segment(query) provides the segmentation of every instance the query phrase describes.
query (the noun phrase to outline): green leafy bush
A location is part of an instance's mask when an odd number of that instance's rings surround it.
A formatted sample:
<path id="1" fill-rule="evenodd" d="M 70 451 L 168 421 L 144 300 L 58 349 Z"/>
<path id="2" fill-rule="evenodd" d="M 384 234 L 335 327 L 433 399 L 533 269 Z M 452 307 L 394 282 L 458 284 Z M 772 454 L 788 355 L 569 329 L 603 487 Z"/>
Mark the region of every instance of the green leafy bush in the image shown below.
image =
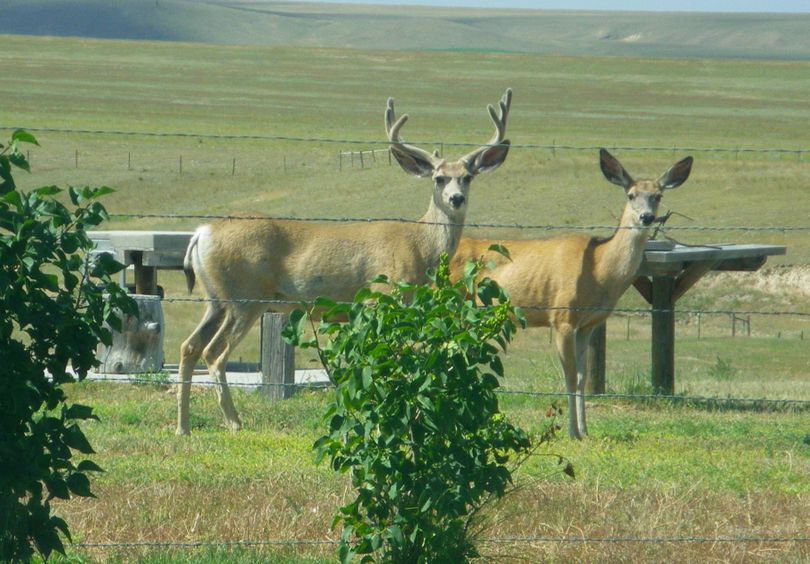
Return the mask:
<path id="1" fill-rule="evenodd" d="M 333 400 L 324 416 L 329 431 L 314 444 L 318 460 L 329 459 L 334 470 L 349 473 L 358 496 L 340 510 L 332 526 L 343 525 L 339 557 L 344 563 L 362 554 L 362 561 L 411 562 L 460 562 L 476 556 L 469 529 L 473 517 L 487 501 L 503 496 L 511 483 L 510 462 L 516 463 L 529 452 L 533 443 L 524 431 L 508 422 L 500 411 L 496 392 L 503 369 L 499 353 L 507 346 L 523 316 L 511 306 L 504 292 L 490 279 L 474 283 L 480 265 L 470 264 L 462 281 L 451 284 L 445 255 L 436 272 L 430 272 L 432 285 L 391 284 L 382 276 L 371 286 L 388 288 L 388 293 L 365 288 L 358 292 L 351 304 L 337 304 L 320 298 L 314 306 L 325 312 L 316 333 L 329 339 L 321 348 L 316 338 L 302 339 L 308 318 L 301 310 L 292 315 L 284 333 L 289 341 L 302 347 L 316 347 L 335 387 Z M 485 307 L 476 307 L 473 296 Z"/>
<path id="2" fill-rule="evenodd" d="M 23 131 L 15 131 L 8 146 L 0 146 L 0 561 L 28 560 L 36 550 L 46 557 L 53 551 L 65 552 L 58 532 L 70 538 L 68 526 L 63 519 L 51 514 L 50 502 L 53 498 L 68 499 L 71 495 L 91 496 L 88 473 L 101 469 L 88 458 L 74 464 L 73 453 L 90 454 L 94 453 L 78 422 L 95 418 L 91 407 L 68 403 L 61 385 L 83 379 L 90 368 L 96 365 L 95 352 L 98 342 L 111 343 L 111 336 L 104 322 L 120 327 L 116 310 L 137 315 L 136 305 L 109 277 L 123 267 L 105 255 L 90 263 L 87 258 L 93 246 L 85 230 L 99 225 L 108 215 L 97 199 L 111 190 L 107 188 L 68 188 L 72 210 L 55 198 L 63 191 L 53 185 L 25 193 L 17 189 L 12 172 L 14 167 L 28 171 L 29 165 L 17 146 L 21 143 L 37 143 L 33 136 Z"/>

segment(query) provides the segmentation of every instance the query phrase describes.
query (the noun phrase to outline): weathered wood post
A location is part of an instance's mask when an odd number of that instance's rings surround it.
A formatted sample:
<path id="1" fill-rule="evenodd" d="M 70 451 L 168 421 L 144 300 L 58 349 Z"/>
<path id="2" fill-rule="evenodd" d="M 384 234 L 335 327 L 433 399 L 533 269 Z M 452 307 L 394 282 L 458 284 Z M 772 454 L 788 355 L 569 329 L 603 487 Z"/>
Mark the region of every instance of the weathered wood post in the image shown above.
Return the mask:
<path id="1" fill-rule="evenodd" d="M 288 319 L 286 314 L 270 312 L 263 314 L 261 324 L 261 355 L 262 393 L 269 399 L 273 400 L 290 398 L 294 392 L 294 347 L 285 342 L 281 336 L 281 332 Z"/>
<path id="2" fill-rule="evenodd" d="M 163 343 L 164 339 L 164 319 L 159 295 L 130 295 L 138 305 L 138 316 L 121 315 L 122 327 L 120 332 L 112 330 L 112 344 L 108 347 L 100 343 L 95 356 L 101 363 L 99 369 L 102 373 L 127 374 L 152 373 L 162 370 L 164 359 Z"/>
<path id="3" fill-rule="evenodd" d="M 674 335 L 675 331 L 674 322 L 674 300 L 673 296 L 675 284 L 674 278 L 667 276 L 654 276 L 652 286 L 652 344 L 651 348 L 652 364 L 652 385 L 654 394 L 674 395 Z"/>
<path id="4" fill-rule="evenodd" d="M 133 251 L 131 255 L 134 268 L 135 294 L 152 295 L 158 295 L 157 275 L 157 271 L 156 267 L 143 265 L 143 251 Z"/>

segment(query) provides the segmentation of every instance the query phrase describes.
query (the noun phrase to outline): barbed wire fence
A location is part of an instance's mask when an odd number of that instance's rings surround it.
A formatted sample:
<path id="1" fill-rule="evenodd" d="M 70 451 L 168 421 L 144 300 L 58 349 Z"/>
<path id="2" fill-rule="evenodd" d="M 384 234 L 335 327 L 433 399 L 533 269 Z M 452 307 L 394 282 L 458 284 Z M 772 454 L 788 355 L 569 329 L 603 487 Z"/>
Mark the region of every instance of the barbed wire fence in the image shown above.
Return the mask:
<path id="1" fill-rule="evenodd" d="M 334 168 L 340 171 L 352 168 L 365 169 L 381 163 L 392 164 L 387 148 L 389 141 L 382 139 L 357 139 L 330 137 L 278 135 L 240 135 L 185 132 L 162 132 L 33 127 L 24 127 L 28 132 L 111 137 L 134 137 L 221 141 L 261 141 L 299 144 L 336 145 L 353 147 L 349 150 L 339 149 L 334 160 Z M 734 146 L 728 147 L 607 145 L 604 147 L 614 151 L 660 153 L 674 153 L 685 152 L 738 158 L 745 155 L 774 156 L 780 158 L 794 158 L 801 163 L 810 152 L 810 148 Z M 52 158 L 66 166 L 82 168 L 88 159 L 93 158 L 102 163 L 105 169 L 124 168 L 124 162 L 127 170 L 147 170 L 142 161 L 140 168 L 134 165 L 132 151 L 127 151 L 126 162 L 120 154 L 117 158 L 110 158 L 108 154 L 118 154 L 117 149 L 108 151 L 104 158 L 99 158 L 94 151 L 86 151 L 74 146 L 73 150 L 62 148 L 52 152 Z M 512 143 L 510 148 L 546 152 L 554 156 L 559 152 L 595 152 L 602 147 L 598 145 L 580 145 L 557 142 L 553 139 L 550 143 Z M 192 154 L 184 154 L 178 150 L 172 159 L 164 154 L 161 170 L 184 174 L 202 168 Z M 235 176 L 244 165 L 239 156 L 224 157 L 221 153 L 217 158 L 219 164 L 214 168 L 224 174 Z M 435 147 L 443 156 L 445 147 L 464 148 L 477 147 L 481 144 L 424 139 L 408 141 L 416 144 Z M 287 172 L 300 157 L 294 158 L 285 154 L 275 159 L 275 166 L 266 165 Z M 0 124 L 0 130 L 13 130 L 21 128 Z M 63 157 L 55 157 L 60 151 Z M 29 159 L 32 153 L 28 150 Z"/>
<path id="2" fill-rule="evenodd" d="M 34 133 L 40 132 L 95 135 L 195 138 L 218 140 L 276 141 L 372 148 L 337 152 L 335 168 L 341 170 L 355 166 L 361 169 L 380 163 L 390 164 L 387 148 L 376 149 L 388 141 L 261 135 L 217 135 L 179 132 L 169 133 L 38 128 L 24 128 Z M 535 536 L 480 539 L 482 544 L 655 544 L 780 544 L 805 545 L 810 542 L 810 537 L 802 535 L 766 534 L 759 535 L 719 536 L 610 536 L 600 537 L 578 536 Z M 638 402 L 663 402 L 710 406 L 734 405 L 752 408 L 810 410 L 810 400 L 678 395 L 605 393 L 597 396 L 589 395 L 591 401 L 616 400 Z M 276 540 L 206 541 L 192 542 L 135 542 L 79 543 L 72 546 L 81 550 L 176 549 L 258 547 L 332 547 L 337 540 L 282 539 Z M 803 162 L 810 149 L 805 148 L 613 146 L 611 150 L 649 152 L 693 152 L 737 157 L 741 155 L 767 155 L 792 158 Z M 730 316 L 735 324 L 738 317 L 755 316 L 810 318 L 810 313 L 796 310 L 673 309 L 674 314 Z M 563 225 L 466 223 L 467 228 L 515 229 L 539 232 L 615 230 L 616 225 Z M 724 232 L 737 231 L 769 233 L 810 233 L 810 226 L 668 226 L 667 231 L 685 231 Z M 167 213 L 163 214 L 110 214 L 115 218 L 147 218 L 173 220 L 184 219 L 207 220 L 251 217 L 239 216 Z M 255 220 L 280 219 L 307 222 L 420 222 L 401 218 L 313 218 L 256 216 Z M 513 148 L 544 151 L 556 156 L 558 151 L 596 151 L 600 147 L 559 144 L 553 141 L 549 144 L 512 144 Z M 125 382 L 135 384 L 174 384 L 175 379 L 141 375 L 95 379 L 100 382 Z M 271 386 L 294 386 L 298 389 L 322 389 L 323 384 L 291 384 L 230 382 L 230 386 L 256 389 Z M 502 389 L 500 394 L 544 398 L 565 398 L 568 393 Z M 618 316 L 650 316 L 653 310 L 646 308 L 618 308 L 611 311 Z M 436 141 L 412 141 L 420 144 L 438 146 L 441 152 L 447 147 L 473 147 L 477 144 Z M 169 297 L 162 300 L 167 303 L 204 303 L 207 299 Z M 261 300 L 269 305 L 301 306 L 300 302 L 293 303 L 276 300 Z M 80 166 L 82 156 L 78 148 L 70 152 L 76 168 Z M 196 379 L 194 385 L 219 386 L 218 381 Z M 183 174 L 183 155 L 177 155 L 177 172 Z M 234 156 L 230 168 L 231 175 L 237 174 L 237 160 Z M 132 169 L 131 154 L 126 165 Z M 286 170 L 288 161 L 284 158 L 282 166 Z M 185 172 L 190 171 L 187 159 Z M 0 129 L 15 129 L 1 125 Z"/>
<path id="3" fill-rule="evenodd" d="M 771 535 L 742 535 L 738 536 L 718 536 L 714 537 L 702 536 L 612 536 L 606 537 L 576 536 L 564 537 L 542 536 L 483 538 L 476 541 L 482 544 L 512 544 L 516 545 L 537 544 L 661 544 L 746 544 L 750 543 L 769 544 L 803 544 L 810 543 L 810 537 L 805 536 Z M 250 540 L 228 541 L 157 542 L 123 542 L 95 543 L 79 542 L 72 546 L 80 549 L 161 549 L 236 548 L 279 547 L 333 547 L 338 545 L 339 540 L 299 539 L 289 540 Z"/>

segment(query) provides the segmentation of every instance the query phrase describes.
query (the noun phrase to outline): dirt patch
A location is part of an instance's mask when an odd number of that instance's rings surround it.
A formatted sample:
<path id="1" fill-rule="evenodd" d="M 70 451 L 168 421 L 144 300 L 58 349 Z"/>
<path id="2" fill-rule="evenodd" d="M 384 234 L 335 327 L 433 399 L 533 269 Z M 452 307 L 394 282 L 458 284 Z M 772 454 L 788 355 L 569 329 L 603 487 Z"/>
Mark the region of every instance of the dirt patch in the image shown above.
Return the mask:
<path id="1" fill-rule="evenodd" d="M 723 272 L 709 274 L 701 283 L 705 289 L 723 290 L 742 287 L 748 290 L 754 290 L 777 297 L 810 298 L 810 265 L 794 265 L 792 266 L 781 266 L 766 268 L 756 272 Z"/>

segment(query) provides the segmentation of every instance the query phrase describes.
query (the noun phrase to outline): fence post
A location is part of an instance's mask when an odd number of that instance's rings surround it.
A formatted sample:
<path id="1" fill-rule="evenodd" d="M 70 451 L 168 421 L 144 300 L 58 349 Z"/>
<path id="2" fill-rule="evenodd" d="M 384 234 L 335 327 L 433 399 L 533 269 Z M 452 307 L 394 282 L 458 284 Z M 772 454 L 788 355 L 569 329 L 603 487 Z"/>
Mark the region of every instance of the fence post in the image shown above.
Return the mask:
<path id="1" fill-rule="evenodd" d="M 78 169 L 78 160 L 79 154 L 78 149 L 75 149 L 74 157 L 75 167 L 76 168 Z"/>
<path id="2" fill-rule="evenodd" d="M 364 169 L 364 161 L 363 157 L 363 153 L 362 149 L 359 153 L 361 170 L 362 169 Z"/>
<path id="3" fill-rule="evenodd" d="M 235 176 L 236 160 L 235 156 L 232 161 L 232 176 Z"/>
<path id="4" fill-rule="evenodd" d="M 274 400 L 290 398 L 294 392 L 294 348 L 282 339 L 281 332 L 288 319 L 286 314 L 269 312 L 262 315 L 261 330 L 261 365 L 262 393 L 269 399 Z"/>
<path id="5" fill-rule="evenodd" d="M 652 365 L 652 387 L 655 394 L 673 395 L 674 391 L 674 338 L 675 328 L 674 323 L 673 298 L 675 281 L 673 277 L 665 276 L 658 277 L 654 276 L 652 287 L 652 307 L 653 311 L 652 324 L 652 343 L 651 347 Z"/>

